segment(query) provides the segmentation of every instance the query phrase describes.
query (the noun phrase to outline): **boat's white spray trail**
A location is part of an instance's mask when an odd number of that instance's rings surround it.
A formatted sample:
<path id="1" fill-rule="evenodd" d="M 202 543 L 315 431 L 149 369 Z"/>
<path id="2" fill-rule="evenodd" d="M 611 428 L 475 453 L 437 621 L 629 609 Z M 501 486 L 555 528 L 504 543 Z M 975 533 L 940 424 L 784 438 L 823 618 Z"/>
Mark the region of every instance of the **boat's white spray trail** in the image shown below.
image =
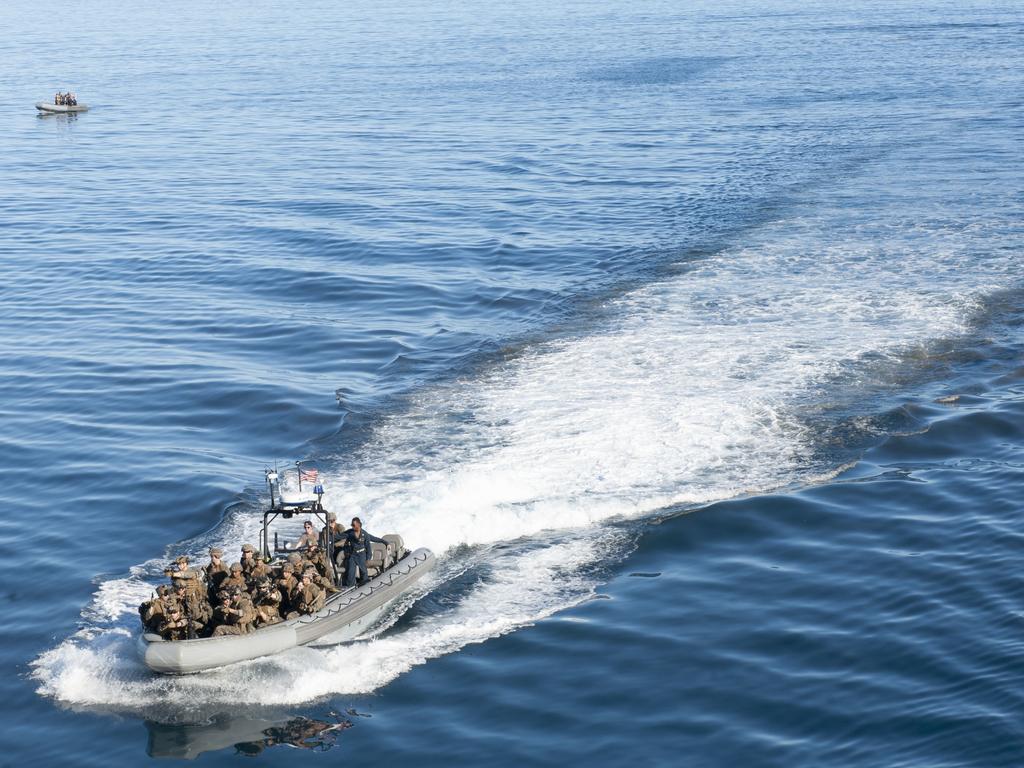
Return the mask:
<path id="1" fill-rule="evenodd" d="M 469 554 L 450 555 L 460 545 L 473 545 L 487 562 L 486 575 L 443 610 L 425 611 L 412 622 L 367 642 L 325 649 L 305 648 L 205 675 L 172 680 L 155 678 L 144 671 L 131 648 L 137 603 L 147 594 L 154 563 L 139 567 L 129 577 L 102 584 L 85 615 L 88 628 L 43 654 L 33 664 L 40 691 L 62 701 L 134 709 L 179 690 L 194 704 L 233 702 L 255 687 L 266 704 L 294 703 L 328 695 L 361 693 L 381 686 L 420 663 L 540 619 L 590 596 L 598 583 L 587 566 L 622 555 L 620 533 L 601 524 L 611 519 L 643 516 L 670 504 L 703 502 L 807 480 L 815 436 L 806 433 L 800 411 L 809 402 L 829 399 L 837 386 L 856 388 L 865 357 L 899 360 L 916 345 L 964 332 L 984 297 L 1016 280 L 1012 255 L 981 259 L 975 246 L 983 230 L 911 231 L 901 222 L 848 224 L 837 242 L 828 220 L 806 220 L 763 231 L 758 242 L 701 262 L 690 271 L 610 301 L 595 328 L 518 352 L 469 380 L 457 381 L 421 394 L 408 410 L 385 421 L 359 455 L 322 463 L 341 467 L 338 477 L 326 476 L 328 508 L 362 516 L 373 532 L 400 531 L 409 544 L 431 546 L 442 558 L 441 574 Z M 215 538 L 231 547 L 256 533 L 252 515 L 231 518 Z M 526 540 L 524 546 L 488 550 L 486 544 Z M 544 545 L 547 530 L 576 532 Z M 189 546 L 197 556 L 210 541 L 195 541 Z"/>

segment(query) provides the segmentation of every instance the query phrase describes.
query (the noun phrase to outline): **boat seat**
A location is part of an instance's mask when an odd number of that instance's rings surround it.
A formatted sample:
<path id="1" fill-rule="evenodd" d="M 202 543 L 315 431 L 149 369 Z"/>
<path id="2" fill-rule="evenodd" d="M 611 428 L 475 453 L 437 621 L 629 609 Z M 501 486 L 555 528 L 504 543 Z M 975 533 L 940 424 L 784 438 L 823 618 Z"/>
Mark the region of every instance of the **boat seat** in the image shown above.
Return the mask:
<path id="1" fill-rule="evenodd" d="M 389 552 L 391 559 L 391 564 L 397 562 L 406 552 L 403 539 L 400 535 L 394 534 L 387 534 L 381 537 L 388 542 Z"/>
<path id="2" fill-rule="evenodd" d="M 373 578 L 380 574 L 388 565 L 389 553 L 389 548 L 376 542 L 370 542 L 371 554 L 367 561 L 368 578 Z"/>

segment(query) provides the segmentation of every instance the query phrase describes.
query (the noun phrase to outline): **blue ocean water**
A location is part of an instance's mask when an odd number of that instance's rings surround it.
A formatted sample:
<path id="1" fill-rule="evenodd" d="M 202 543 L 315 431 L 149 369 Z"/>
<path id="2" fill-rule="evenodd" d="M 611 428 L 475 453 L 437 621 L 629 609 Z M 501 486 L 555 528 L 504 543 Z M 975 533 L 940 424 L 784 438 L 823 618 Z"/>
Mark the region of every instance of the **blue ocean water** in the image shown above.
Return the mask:
<path id="1" fill-rule="evenodd" d="M 0 458 L 8 469 L 0 496 L 2 764 L 147 764 L 151 758 L 197 758 L 212 765 L 255 753 L 267 764 L 294 764 L 299 746 L 344 758 L 475 765 L 1017 765 L 1023 747 L 1020 580 L 1014 567 L 1024 534 L 1018 490 L 1024 480 L 1024 172 L 1024 13 L 1017 3 L 594 2 L 504 4 L 191 2 L 163 5 L 11 0 L 0 8 L 0 268 Z M 267 463 L 314 458 L 325 475 L 328 507 L 439 553 L 438 574 L 359 643 L 304 649 L 201 676 L 154 678 L 136 658 L 137 606 L 158 582 L 167 557 L 254 538 Z M 61 87 L 92 107 L 80 116 L 37 116 L 31 106 Z"/>

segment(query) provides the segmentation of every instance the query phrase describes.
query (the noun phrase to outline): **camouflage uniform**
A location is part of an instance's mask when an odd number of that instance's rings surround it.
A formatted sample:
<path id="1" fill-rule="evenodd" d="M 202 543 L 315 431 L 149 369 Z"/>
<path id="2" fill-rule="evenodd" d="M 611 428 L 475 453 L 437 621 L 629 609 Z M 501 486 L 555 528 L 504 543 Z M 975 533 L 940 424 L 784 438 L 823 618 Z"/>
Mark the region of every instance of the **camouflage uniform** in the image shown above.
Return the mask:
<path id="1" fill-rule="evenodd" d="M 171 589 L 166 585 L 160 585 L 157 589 L 157 593 L 155 597 L 142 603 L 139 607 L 140 617 L 142 621 L 144 629 L 149 632 L 159 632 L 160 625 L 164 620 L 164 601 Z"/>
<path id="2" fill-rule="evenodd" d="M 212 634 L 216 634 L 216 630 L 221 626 L 231 623 L 229 620 L 233 606 L 231 604 L 233 597 L 231 589 L 222 589 L 217 594 L 216 601 L 213 610 L 213 618 L 211 622 Z"/>
<path id="3" fill-rule="evenodd" d="M 188 591 L 184 585 L 179 585 L 177 589 L 176 597 L 181 607 L 182 613 L 190 619 L 197 622 L 201 625 L 207 625 L 213 616 L 213 609 L 202 594 L 198 596 Z"/>
<path id="4" fill-rule="evenodd" d="M 280 608 L 282 615 L 286 615 L 293 610 L 296 603 L 296 594 L 300 586 L 300 582 L 294 577 L 294 568 L 291 562 L 286 562 L 282 567 L 282 575 L 277 580 L 275 585 L 282 597 L 282 604 Z"/>
<path id="5" fill-rule="evenodd" d="M 172 574 L 172 581 L 176 582 L 180 580 L 186 582 L 186 588 L 190 596 L 201 597 L 206 590 L 202 580 L 204 574 L 199 570 L 190 568 L 188 556 L 181 555 L 176 558 L 175 562 L 178 568 L 177 573 Z"/>
<path id="6" fill-rule="evenodd" d="M 332 593 L 340 591 L 334 585 L 329 563 L 327 562 L 325 553 L 317 547 L 309 550 L 305 557 L 303 558 L 302 571 L 312 570 L 316 573 L 313 578 L 313 583 L 317 585 L 320 589 L 328 593 Z"/>
<path id="7" fill-rule="evenodd" d="M 255 617 L 255 611 L 252 603 L 245 591 L 239 591 L 232 594 L 230 605 L 226 606 L 222 605 L 217 608 L 218 618 L 222 623 L 214 629 L 212 636 L 235 635 L 245 634 L 252 630 Z"/>
<path id="8" fill-rule="evenodd" d="M 293 567 L 294 577 L 297 584 L 297 589 L 301 589 L 301 583 L 302 575 L 308 566 L 303 556 L 299 553 L 293 552 L 288 555 L 288 563 Z M 296 603 L 293 600 L 292 605 Z"/>
<path id="9" fill-rule="evenodd" d="M 223 581 L 228 577 L 230 572 L 227 566 L 221 559 L 223 552 L 220 548 L 210 548 L 211 562 L 204 567 L 207 585 L 208 597 L 211 603 L 215 600 L 217 594 L 222 587 Z M 213 560 L 214 556 L 217 556 L 217 562 Z"/>
<path id="10" fill-rule="evenodd" d="M 335 513 L 328 513 L 327 518 L 327 525 L 320 531 L 320 545 L 326 552 L 328 545 L 328 538 L 331 532 L 333 532 L 333 537 L 334 551 L 332 555 L 338 563 L 339 556 L 343 556 L 343 546 L 345 529 L 337 523 Z"/>
<path id="11" fill-rule="evenodd" d="M 322 577 L 330 577 L 331 571 L 324 551 L 318 547 L 314 546 L 308 549 L 306 553 L 306 560 Z"/>
<path id="12" fill-rule="evenodd" d="M 241 563 L 243 574 L 252 589 L 257 580 L 271 575 L 268 567 L 262 560 L 255 555 L 255 550 L 251 544 L 244 544 L 242 550 L 242 556 Z"/>
<path id="13" fill-rule="evenodd" d="M 303 573 L 303 581 L 296 595 L 297 598 L 295 607 L 297 614 L 312 614 L 319 610 L 324 606 L 325 594 L 313 581 L 316 572 L 311 569 Z"/>
<path id="14" fill-rule="evenodd" d="M 258 557 L 254 557 L 255 564 L 252 569 L 252 575 L 253 579 L 258 580 L 264 578 L 273 578 L 273 572 L 270 565 L 260 558 Z"/>
<path id="15" fill-rule="evenodd" d="M 256 616 L 256 628 L 281 622 L 280 606 L 282 601 L 282 596 L 279 590 L 273 586 L 269 579 L 265 578 L 258 582 L 253 600 Z"/>
<path id="16" fill-rule="evenodd" d="M 341 590 L 333 584 L 330 578 L 322 576 L 317 573 L 311 581 L 326 594 L 331 594 L 339 592 Z"/>
<path id="17" fill-rule="evenodd" d="M 248 590 L 248 583 L 244 576 L 241 564 L 236 562 L 231 564 L 230 571 L 230 575 L 222 583 L 222 588 L 229 590 L 233 588 L 238 589 L 244 592 Z"/>
<path id="18" fill-rule="evenodd" d="M 176 606 L 165 618 L 161 623 L 158 631 L 164 639 L 172 641 L 194 638 L 202 628 L 200 624 L 184 616 Z"/>

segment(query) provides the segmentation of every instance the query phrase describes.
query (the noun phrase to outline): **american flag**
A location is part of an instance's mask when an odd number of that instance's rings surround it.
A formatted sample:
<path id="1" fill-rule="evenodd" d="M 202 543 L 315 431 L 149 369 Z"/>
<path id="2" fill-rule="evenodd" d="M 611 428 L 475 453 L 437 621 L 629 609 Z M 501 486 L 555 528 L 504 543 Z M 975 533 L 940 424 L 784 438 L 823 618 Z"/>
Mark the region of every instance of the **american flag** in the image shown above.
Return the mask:
<path id="1" fill-rule="evenodd" d="M 306 482 L 315 483 L 318 478 L 318 470 L 315 468 L 311 468 L 301 469 L 300 467 L 299 474 L 300 482 Z"/>

